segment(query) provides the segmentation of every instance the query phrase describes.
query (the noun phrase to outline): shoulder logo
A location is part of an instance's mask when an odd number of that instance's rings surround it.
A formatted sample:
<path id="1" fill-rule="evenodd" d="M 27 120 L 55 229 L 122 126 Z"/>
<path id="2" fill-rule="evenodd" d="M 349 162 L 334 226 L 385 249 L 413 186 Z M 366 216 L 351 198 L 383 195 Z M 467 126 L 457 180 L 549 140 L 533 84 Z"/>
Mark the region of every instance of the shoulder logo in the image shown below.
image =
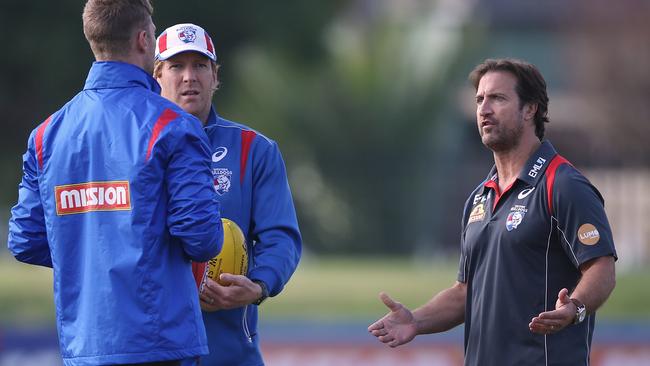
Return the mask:
<path id="1" fill-rule="evenodd" d="M 578 238 L 581 243 L 585 245 L 593 245 L 597 244 L 600 238 L 600 235 L 596 227 L 591 224 L 587 223 L 580 226 L 578 230 Z"/>
<path id="2" fill-rule="evenodd" d="M 56 212 L 59 216 L 71 214 L 85 213 L 93 211 L 110 211 L 131 210 L 129 183 L 128 181 L 106 181 L 104 182 L 91 182 L 76 184 L 63 185 L 55 187 L 55 192 Z"/>
<path id="3" fill-rule="evenodd" d="M 532 191 L 536 188 L 534 187 L 526 189 L 525 189 L 521 191 L 518 195 L 518 199 L 523 199 L 532 193 Z"/>
<path id="4" fill-rule="evenodd" d="M 221 161 L 227 155 L 228 151 L 228 149 L 227 148 L 222 146 L 223 147 L 218 147 L 214 153 L 212 155 L 212 162 L 216 162 L 214 163 Z"/>

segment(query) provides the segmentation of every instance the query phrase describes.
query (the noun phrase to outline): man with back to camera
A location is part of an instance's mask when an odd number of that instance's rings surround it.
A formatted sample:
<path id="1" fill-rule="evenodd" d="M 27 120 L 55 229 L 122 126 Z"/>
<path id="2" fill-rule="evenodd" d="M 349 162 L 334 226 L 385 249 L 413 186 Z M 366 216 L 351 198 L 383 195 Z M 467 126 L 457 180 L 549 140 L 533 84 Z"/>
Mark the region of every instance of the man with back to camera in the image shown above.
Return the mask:
<path id="1" fill-rule="evenodd" d="M 222 216 L 235 222 L 245 233 L 250 262 L 248 276 L 223 273 L 219 279 L 227 285 L 222 285 L 208 278 L 200 297 L 208 338 L 210 354 L 201 358 L 201 365 L 263 365 L 257 330 L 257 308 L 267 297 L 279 294 L 295 270 L 300 259 L 302 242 L 283 160 L 277 143 L 244 125 L 229 121 L 217 115 L 212 104 L 212 97 L 218 86 L 216 55 L 212 39 L 203 28 L 186 22 L 169 27 L 158 37 L 154 73 L 162 88 L 161 94 L 201 120 L 212 146 L 212 169 L 215 189 L 219 195 Z"/>
<path id="2" fill-rule="evenodd" d="M 13 208 L 9 228 L 8 247 L 19 261 L 53 268 L 55 309 L 61 353 L 65 365 L 114 365 L 119 364 L 178 365 L 181 359 L 194 358 L 209 352 L 190 260 L 204 261 L 219 253 L 223 237 L 218 203 L 210 171 L 210 148 L 199 121 L 159 95 L 159 85 L 151 76 L 155 46 L 155 28 L 151 16 L 153 10 L 149 0 L 88 0 L 83 11 L 84 33 L 96 58 L 91 68 L 83 90 L 32 132 L 23 161 L 23 174 L 17 205 Z"/>
<path id="3" fill-rule="evenodd" d="M 477 66 L 469 77 L 476 90 L 477 124 L 483 144 L 493 152 L 495 164 L 485 180 L 473 191 L 465 205 L 462 226 L 460 269 L 455 285 L 439 293 L 418 309 L 411 311 L 384 293 L 379 296 L 391 312 L 368 327 L 369 331 L 383 343 L 395 347 L 411 341 L 416 335 L 443 332 L 465 322 L 465 365 L 587 365 L 595 321 L 595 312 L 605 301 L 615 286 L 615 249 L 601 194 L 569 162 L 557 153 L 548 141 L 543 141 L 548 102 L 545 81 L 534 65 L 515 59 L 490 59 Z"/>

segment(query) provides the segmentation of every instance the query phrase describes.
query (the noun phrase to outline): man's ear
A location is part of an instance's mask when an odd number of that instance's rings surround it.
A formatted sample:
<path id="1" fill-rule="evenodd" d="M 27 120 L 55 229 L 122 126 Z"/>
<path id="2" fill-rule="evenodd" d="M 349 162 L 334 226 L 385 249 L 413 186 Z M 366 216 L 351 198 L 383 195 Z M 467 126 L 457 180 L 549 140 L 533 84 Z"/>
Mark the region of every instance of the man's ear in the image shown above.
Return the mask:
<path id="1" fill-rule="evenodd" d="M 526 103 L 524 106 L 523 110 L 524 116 L 523 115 L 525 121 L 533 120 L 538 108 L 538 107 L 537 103 Z"/>
<path id="2" fill-rule="evenodd" d="M 141 30 L 137 32 L 136 37 L 136 47 L 139 52 L 145 52 L 145 53 L 149 50 L 150 44 L 150 37 L 148 36 L 148 32 L 144 30 Z"/>
<path id="3" fill-rule="evenodd" d="M 219 86 L 218 73 L 220 66 L 220 65 L 213 63 L 212 64 L 213 69 L 214 67 L 213 74 L 213 88 L 212 86 L 213 91 L 214 91 L 218 90 Z"/>

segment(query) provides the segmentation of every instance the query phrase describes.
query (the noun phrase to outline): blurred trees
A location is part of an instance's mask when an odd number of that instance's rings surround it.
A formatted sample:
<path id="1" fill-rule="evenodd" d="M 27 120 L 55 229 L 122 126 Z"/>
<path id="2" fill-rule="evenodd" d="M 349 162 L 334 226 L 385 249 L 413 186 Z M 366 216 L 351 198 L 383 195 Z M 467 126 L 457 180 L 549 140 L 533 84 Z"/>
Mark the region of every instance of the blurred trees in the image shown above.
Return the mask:
<path id="1" fill-rule="evenodd" d="M 468 10 L 462 6 L 437 7 L 435 3 L 401 3 L 408 9 L 398 9 L 385 1 L 383 6 L 361 1 L 349 3 L 312 41 L 321 45 L 324 51 L 316 62 L 304 63 L 301 55 L 278 54 L 277 50 L 265 45 L 250 46 L 238 55 L 235 85 L 225 85 L 224 91 L 234 86 L 237 93 L 223 104 L 220 94 L 216 96 L 220 110 L 229 116 L 236 116 L 279 141 L 286 156 L 302 229 L 309 249 L 321 252 L 409 253 L 419 245 L 431 247 L 440 207 L 432 207 L 439 194 L 430 186 L 434 177 L 440 175 L 441 160 L 435 157 L 448 149 L 454 126 L 441 126 L 438 117 L 450 95 L 442 87 L 450 81 L 463 39 L 461 29 Z"/>
<path id="2" fill-rule="evenodd" d="M 435 119 L 438 107 L 447 97 L 440 88 L 448 80 L 458 42 L 454 37 L 461 24 L 446 21 L 442 34 L 434 22 L 439 15 L 433 3 L 411 3 L 405 11 L 385 3 L 338 1 L 308 4 L 293 0 L 279 5 L 267 2 L 197 1 L 178 3 L 156 1 L 154 17 L 158 32 L 177 22 L 194 22 L 206 28 L 214 39 L 220 64 L 222 88 L 215 97 L 217 108 L 224 116 L 250 125 L 279 142 L 286 158 L 307 249 L 319 252 L 346 251 L 384 251 L 405 252 L 414 247 L 416 228 L 431 219 L 422 220 L 421 194 L 437 165 L 425 156 L 433 151 L 426 145 L 437 130 Z M 24 151 L 28 132 L 75 94 L 83 85 L 92 57 L 83 35 L 80 16 L 84 2 L 3 4 L 2 19 L 19 41 L 13 47 L 13 57 L 4 60 L 7 82 L 2 83 L 1 107 L 11 134 L 6 139 L 3 167 L 8 177 L 0 188 L 3 205 L 13 204 L 20 175 L 20 154 Z M 49 16 L 55 13 L 61 15 L 54 19 Z"/>
<path id="3" fill-rule="evenodd" d="M 445 246 L 456 252 L 464 196 L 488 173 L 492 155 L 482 148 L 475 134 L 472 91 L 465 79 L 469 71 L 486 57 L 521 57 L 539 65 L 549 84 L 551 123 L 548 135 L 565 155 L 579 164 L 618 163 L 648 164 L 649 145 L 642 142 L 647 133 L 648 61 L 648 5 L 642 0 L 621 0 L 610 16 L 608 3 L 583 0 L 570 4 L 557 0 L 538 4 L 513 0 L 480 1 L 342 0 L 319 2 L 208 1 L 192 0 L 177 2 L 159 0 L 154 2 L 157 32 L 179 22 L 192 22 L 205 27 L 214 39 L 220 68 L 221 88 L 214 97 L 217 109 L 223 116 L 249 125 L 278 142 L 284 154 L 307 251 L 322 253 L 405 253 L 428 254 Z M 0 106 L 3 126 L 0 166 L 5 177 L 0 183 L 0 207 L 15 203 L 21 160 L 29 132 L 81 89 L 93 58 L 82 32 L 81 16 L 84 0 L 53 2 L 40 0 L 20 3 L 1 2 L 0 13 L 7 52 L 1 60 Z M 574 143 L 583 136 L 592 136 L 592 128 L 598 129 L 590 142 Z"/>

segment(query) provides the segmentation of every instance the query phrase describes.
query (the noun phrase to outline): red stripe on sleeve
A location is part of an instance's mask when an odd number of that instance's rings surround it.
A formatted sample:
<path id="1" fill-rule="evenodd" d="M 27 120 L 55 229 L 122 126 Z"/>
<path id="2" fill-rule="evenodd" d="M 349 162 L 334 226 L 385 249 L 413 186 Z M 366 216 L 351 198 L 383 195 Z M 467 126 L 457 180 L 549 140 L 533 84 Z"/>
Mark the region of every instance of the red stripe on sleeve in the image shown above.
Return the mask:
<path id="1" fill-rule="evenodd" d="M 570 164 L 570 162 L 560 155 L 556 155 L 550 163 L 546 171 L 546 177 L 547 199 L 549 211 L 552 216 L 553 208 L 553 189 L 556 171 L 558 167 L 562 164 Z"/>
<path id="2" fill-rule="evenodd" d="M 242 140 L 241 145 L 240 171 L 240 185 L 243 181 L 245 176 L 245 172 L 247 164 L 248 156 L 252 142 L 256 136 L 256 134 L 254 131 L 246 130 L 242 130 L 241 135 Z"/>
<path id="3" fill-rule="evenodd" d="M 42 169 L 43 165 L 43 136 L 46 129 L 51 120 L 52 116 L 51 116 L 46 119 L 46 121 L 38 127 L 35 138 L 35 147 L 39 168 Z"/>
<path id="4" fill-rule="evenodd" d="M 167 33 L 164 33 L 164 34 L 160 36 L 158 42 L 159 54 L 163 53 L 167 48 Z"/>
<path id="5" fill-rule="evenodd" d="M 166 125 L 178 116 L 178 114 L 170 109 L 165 109 L 155 123 L 153 129 L 151 137 L 149 141 L 145 161 L 149 160 L 150 156 L 153 146 L 158 138 L 159 135 Z"/>

